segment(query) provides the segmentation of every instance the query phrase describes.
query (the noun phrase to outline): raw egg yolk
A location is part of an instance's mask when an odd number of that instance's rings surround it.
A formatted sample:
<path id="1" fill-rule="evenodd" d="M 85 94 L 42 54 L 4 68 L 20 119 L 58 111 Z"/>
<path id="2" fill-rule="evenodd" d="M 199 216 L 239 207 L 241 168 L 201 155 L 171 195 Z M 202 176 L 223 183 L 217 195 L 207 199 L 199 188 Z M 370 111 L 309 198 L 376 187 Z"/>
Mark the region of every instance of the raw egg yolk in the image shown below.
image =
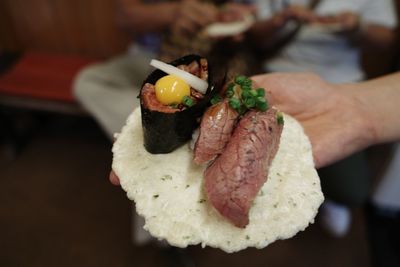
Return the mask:
<path id="1" fill-rule="evenodd" d="M 178 77 L 173 75 L 166 75 L 160 79 L 156 82 L 155 87 L 156 97 L 159 102 L 165 105 L 177 104 L 181 103 L 184 96 L 190 96 L 190 87 L 185 81 Z"/>

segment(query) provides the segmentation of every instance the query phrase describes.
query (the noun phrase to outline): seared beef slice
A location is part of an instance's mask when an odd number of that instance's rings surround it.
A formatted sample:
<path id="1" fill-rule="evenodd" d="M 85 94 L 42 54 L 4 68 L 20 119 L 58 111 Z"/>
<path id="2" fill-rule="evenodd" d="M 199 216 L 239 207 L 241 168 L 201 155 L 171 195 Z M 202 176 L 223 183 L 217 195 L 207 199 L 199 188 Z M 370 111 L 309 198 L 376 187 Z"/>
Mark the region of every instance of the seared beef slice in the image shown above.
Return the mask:
<path id="1" fill-rule="evenodd" d="M 210 202 L 219 212 L 223 216 L 232 222 L 235 226 L 243 228 L 249 223 L 249 219 L 248 214 L 254 199 L 267 179 L 269 167 L 278 149 L 283 125 L 278 125 L 276 117 L 277 110 L 271 108 L 265 112 L 250 111 L 241 119 L 224 151 L 205 171 L 205 186 L 207 195 Z"/>
<path id="2" fill-rule="evenodd" d="M 203 116 L 200 126 L 200 133 L 195 145 L 194 152 L 194 162 L 197 164 L 202 164 L 210 162 L 217 156 L 222 153 L 231 136 L 238 114 L 237 112 L 230 107 L 227 100 L 225 100 L 214 105 L 207 109 Z"/>

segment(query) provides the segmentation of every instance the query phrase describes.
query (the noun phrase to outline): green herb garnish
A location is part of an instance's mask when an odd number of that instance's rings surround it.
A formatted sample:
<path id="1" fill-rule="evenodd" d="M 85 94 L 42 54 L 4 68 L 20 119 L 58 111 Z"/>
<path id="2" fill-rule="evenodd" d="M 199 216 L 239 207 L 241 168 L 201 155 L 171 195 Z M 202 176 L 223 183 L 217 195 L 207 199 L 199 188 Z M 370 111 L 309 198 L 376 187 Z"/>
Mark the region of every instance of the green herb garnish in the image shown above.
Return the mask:
<path id="1" fill-rule="evenodd" d="M 229 100 L 229 104 L 233 109 L 238 110 L 239 110 L 241 106 L 241 102 L 238 98 L 232 97 Z"/>
<path id="2" fill-rule="evenodd" d="M 248 98 L 244 101 L 244 105 L 249 109 L 254 108 L 256 105 L 256 100 L 253 98 Z"/>
<path id="3" fill-rule="evenodd" d="M 242 75 L 239 75 L 235 77 L 235 82 L 239 85 L 243 87 L 250 87 L 250 89 L 252 85 L 252 81 L 251 79 L 247 77 Z"/>
<path id="4" fill-rule="evenodd" d="M 261 111 L 266 111 L 269 107 L 269 106 L 264 97 L 257 97 L 256 105 L 257 109 L 259 109 Z"/>
<path id="5" fill-rule="evenodd" d="M 244 114 L 247 110 L 252 109 L 256 109 L 262 111 L 266 111 L 269 107 L 268 103 L 265 98 L 265 90 L 262 88 L 252 88 L 252 80 L 244 75 L 239 75 L 234 78 L 234 82 L 230 83 L 227 88 L 226 97 L 228 98 L 229 104 L 232 108 L 236 110 L 240 114 Z"/>
<path id="6" fill-rule="evenodd" d="M 235 94 L 234 89 L 235 89 L 235 85 L 234 83 L 230 83 L 228 86 L 227 90 L 226 95 L 228 98 L 233 96 Z"/>
<path id="7" fill-rule="evenodd" d="M 258 95 L 256 90 L 253 89 L 248 92 L 250 93 L 252 97 L 257 97 Z"/>
<path id="8" fill-rule="evenodd" d="M 245 114 L 248 109 L 243 105 L 241 105 L 239 109 L 236 111 L 241 115 Z"/>
<path id="9" fill-rule="evenodd" d="M 232 83 L 228 84 L 227 90 L 230 91 L 234 92 L 233 91 L 235 86 L 235 83 Z"/>
<path id="10" fill-rule="evenodd" d="M 257 96 L 262 97 L 266 96 L 265 95 L 265 90 L 262 88 L 258 88 L 257 90 L 256 88 Z"/>
<path id="11" fill-rule="evenodd" d="M 278 112 L 276 116 L 277 122 L 279 125 L 283 125 L 284 124 L 284 120 L 282 112 Z"/>
<path id="12" fill-rule="evenodd" d="M 222 97 L 221 96 L 217 94 L 218 95 L 213 96 L 210 102 L 211 102 L 212 105 L 214 105 L 222 101 Z"/>
<path id="13" fill-rule="evenodd" d="M 161 178 L 161 180 L 165 181 L 166 180 L 172 180 L 172 176 L 170 175 L 163 175 Z"/>
<path id="14" fill-rule="evenodd" d="M 190 107 L 194 105 L 194 103 L 193 99 L 189 96 L 184 96 L 182 99 L 182 104 L 188 107 Z"/>
<path id="15" fill-rule="evenodd" d="M 171 108 L 178 109 L 179 108 L 179 104 L 177 103 L 173 103 L 169 105 Z"/>
<path id="16" fill-rule="evenodd" d="M 248 99 L 253 97 L 253 96 L 250 90 L 243 90 L 241 96 L 242 99 Z"/>

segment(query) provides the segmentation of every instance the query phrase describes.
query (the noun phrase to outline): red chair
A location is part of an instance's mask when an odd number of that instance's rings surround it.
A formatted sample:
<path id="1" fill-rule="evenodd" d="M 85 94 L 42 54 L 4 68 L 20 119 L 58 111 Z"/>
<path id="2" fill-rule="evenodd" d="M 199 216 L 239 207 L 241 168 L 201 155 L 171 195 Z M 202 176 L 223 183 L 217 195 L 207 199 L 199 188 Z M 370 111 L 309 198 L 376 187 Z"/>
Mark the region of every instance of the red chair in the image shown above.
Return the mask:
<path id="1" fill-rule="evenodd" d="M 37 52 L 25 52 L 15 64 L 0 77 L 0 105 L 39 110 L 51 111 L 72 114 L 83 114 L 85 113 L 74 97 L 72 91 L 72 85 L 75 75 L 84 67 L 94 62 L 94 59 L 79 56 Z"/>

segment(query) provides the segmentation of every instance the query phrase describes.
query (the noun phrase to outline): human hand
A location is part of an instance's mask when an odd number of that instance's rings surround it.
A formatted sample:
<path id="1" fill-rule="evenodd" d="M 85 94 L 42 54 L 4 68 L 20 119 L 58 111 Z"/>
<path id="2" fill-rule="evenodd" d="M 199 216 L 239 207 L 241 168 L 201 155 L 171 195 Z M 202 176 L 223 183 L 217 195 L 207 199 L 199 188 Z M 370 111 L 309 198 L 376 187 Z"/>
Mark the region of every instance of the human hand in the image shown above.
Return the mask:
<path id="1" fill-rule="evenodd" d="M 291 5 L 277 13 L 272 17 L 270 21 L 266 21 L 267 23 L 271 23 L 272 27 L 278 28 L 283 27 L 287 22 L 292 21 L 296 21 L 302 23 L 311 23 L 316 21 L 318 16 L 314 13 L 315 12 L 307 7 L 299 5 Z M 263 21 L 262 21 L 258 23 L 263 23 Z"/>
<path id="2" fill-rule="evenodd" d="M 242 25 L 245 25 L 241 31 L 235 34 L 229 36 L 215 37 L 212 39 L 223 39 L 228 38 L 232 42 L 240 42 L 245 39 L 245 35 L 247 31 L 251 26 L 254 23 L 256 10 L 256 5 L 233 3 L 227 3 L 220 9 L 219 16 L 219 21 L 223 23 L 242 23 Z"/>
<path id="3" fill-rule="evenodd" d="M 109 181 L 114 185 L 118 186 L 120 185 L 120 181 L 118 177 L 112 169 L 109 175 Z"/>
<path id="4" fill-rule="evenodd" d="M 220 10 L 218 16 L 218 20 L 222 22 L 231 22 L 243 20 L 246 16 L 251 15 L 255 15 L 256 11 L 256 6 L 248 4 L 230 3 L 226 3 Z"/>
<path id="5" fill-rule="evenodd" d="M 280 110 L 294 117 L 303 125 L 305 132 L 311 141 L 315 163 L 317 168 L 325 166 L 349 155 L 358 150 L 367 146 L 374 137 L 374 133 L 371 129 L 368 115 L 350 89 L 337 85 L 328 84 L 317 76 L 313 74 L 292 74 L 277 73 L 275 74 L 267 74 L 251 77 L 257 85 L 266 89 L 267 96 L 270 103 Z"/>
<path id="6" fill-rule="evenodd" d="M 290 5 L 285 9 L 281 12 L 281 16 L 285 21 L 290 20 L 294 20 L 303 23 L 309 23 L 317 20 L 317 16 L 314 11 L 307 7 L 300 5 Z"/>
<path id="7" fill-rule="evenodd" d="M 255 20 L 254 18 L 254 14 L 256 10 L 254 5 L 233 3 L 224 4 L 220 9 L 218 17 L 218 22 L 212 24 L 205 28 L 204 33 L 211 39 L 218 42 L 222 40 L 232 43 L 240 42 L 244 40 L 245 34 L 253 24 Z"/>
<path id="8" fill-rule="evenodd" d="M 335 28 L 337 28 L 336 32 L 339 33 L 344 34 L 348 34 L 357 33 L 360 29 L 361 24 L 359 15 L 350 11 L 347 11 L 333 15 L 323 16 L 319 16 L 316 20 L 315 22 L 320 23 L 320 24 L 329 26 L 330 25 L 335 25 Z"/>
<path id="9" fill-rule="evenodd" d="M 205 26 L 217 20 L 218 12 L 217 7 L 209 3 L 201 2 L 197 0 L 184 0 L 180 2 L 177 10 L 176 19 L 171 27 L 174 34 L 179 35 L 191 35 L 196 33 L 200 30 Z"/>
<path id="10" fill-rule="evenodd" d="M 358 32 L 358 31 L 360 28 L 360 16 L 352 12 L 342 12 L 344 13 L 339 13 L 337 16 L 338 21 L 342 28 L 343 32 L 351 33 Z"/>

